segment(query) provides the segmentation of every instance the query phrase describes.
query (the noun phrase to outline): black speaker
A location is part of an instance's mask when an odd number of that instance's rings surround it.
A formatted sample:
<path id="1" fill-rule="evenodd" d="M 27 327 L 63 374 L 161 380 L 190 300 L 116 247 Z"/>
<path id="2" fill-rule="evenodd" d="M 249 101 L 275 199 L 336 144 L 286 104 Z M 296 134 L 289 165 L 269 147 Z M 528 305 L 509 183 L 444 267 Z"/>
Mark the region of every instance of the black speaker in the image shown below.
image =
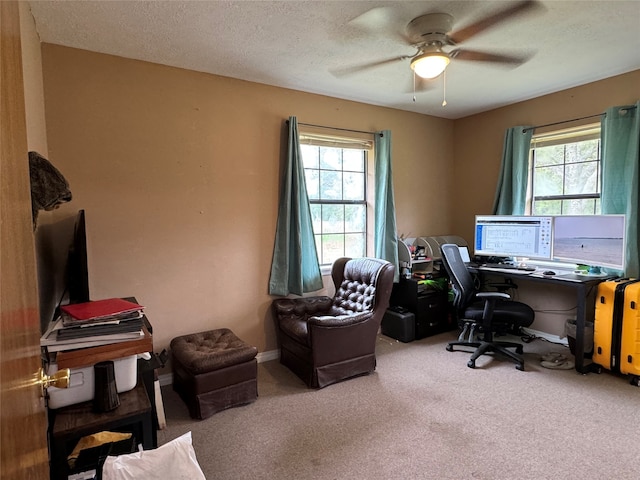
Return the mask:
<path id="1" fill-rule="evenodd" d="M 94 365 L 94 396 L 93 405 L 94 411 L 99 413 L 111 411 L 117 408 L 121 404 L 118 396 L 115 378 L 114 364 L 113 361 L 103 361 Z"/>
<path id="2" fill-rule="evenodd" d="M 400 312 L 392 308 L 391 308 L 386 311 L 383 317 L 381 325 L 381 332 L 382 334 L 406 343 L 410 342 L 416 339 L 416 320 L 414 314 L 403 309 L 404 310 Z"/>

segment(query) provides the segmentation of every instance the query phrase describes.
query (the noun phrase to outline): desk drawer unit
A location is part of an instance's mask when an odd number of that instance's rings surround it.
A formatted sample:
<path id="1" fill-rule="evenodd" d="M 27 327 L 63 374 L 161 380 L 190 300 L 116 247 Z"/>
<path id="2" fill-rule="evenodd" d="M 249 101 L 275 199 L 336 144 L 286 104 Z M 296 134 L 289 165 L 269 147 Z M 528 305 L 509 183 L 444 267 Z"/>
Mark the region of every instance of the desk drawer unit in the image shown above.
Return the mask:
<path id="1" fill-rule="evenodd" d="M 416 340 L 452 329 L 449 324 L 448 311 L 448 304 L 446 295 L 442 292 L 428 292 L 417 297 L 416 324 Z"/>
<path id="2" fill-rule="evenodd" d="M 399 283 L 394 284 L 390 301 L 391 310 L 395 307 L 402 307 L 415 315 L 415 328 L 414 335 L 415 339 L 419 339 L 439 333 L 457 328 L 456 324 L 449 315 L 449 306 L 447 296 L 447 292 L 435 290 L 420 284 L 414 279 L 405 279 L 401 278 Z"/>
<path id="3" fill-rule="evenodd" d="M 594 347 L 593 362 L 609 370 L 632 376 L 631 382 L 640 387 L 640 280 L 621 279 L 602 282 L 598 287 L 594 327 Z"/>

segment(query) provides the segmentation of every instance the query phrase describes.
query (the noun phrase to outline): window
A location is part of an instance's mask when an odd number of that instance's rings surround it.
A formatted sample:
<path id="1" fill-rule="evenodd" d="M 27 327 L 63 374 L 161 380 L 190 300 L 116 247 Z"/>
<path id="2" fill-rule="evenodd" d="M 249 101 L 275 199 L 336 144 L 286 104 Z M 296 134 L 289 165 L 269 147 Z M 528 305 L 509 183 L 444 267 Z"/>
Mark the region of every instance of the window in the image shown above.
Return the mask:
<path id="1" fill-rule="evenodd" d="M 307 190 L 309 199 L 319 263 L 322 267 L 330 265 L 337 259 L 343 256 L 355 257 L 366 256 L 369 237 L 367 227 L 372 209 L 368 201 L 368 165 L 371 149 L 371 142 L 351 141 L 301 134 L 300 138 Z"/>
<path id="2" fill-rule="evenodd" d="M 600 142 L 600 125 L 598 124 L 533 136 L 531 144 L 531 160 L 530 211 L 531 215 L 579 215 L 600 214 L 601 173 Z"/>

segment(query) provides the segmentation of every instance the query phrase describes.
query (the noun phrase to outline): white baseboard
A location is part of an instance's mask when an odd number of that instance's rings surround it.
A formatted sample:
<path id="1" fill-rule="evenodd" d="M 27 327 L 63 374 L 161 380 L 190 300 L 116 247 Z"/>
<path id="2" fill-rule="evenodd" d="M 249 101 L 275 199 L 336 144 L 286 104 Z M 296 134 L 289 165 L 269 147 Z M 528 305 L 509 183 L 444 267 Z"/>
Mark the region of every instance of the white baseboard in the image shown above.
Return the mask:
<path id="1" fill-rule="evenodd" d="M 263 352 L 259 352 L 256 357 L 257 363 L 261 363 L 278 359 L 279 357 L 279 350 L 274 350 Z M 166 373 L 158 376 L 160 386 L 172 385 L 173 381 L 173 377 L 172 373 Z"/>
<path id="2" fill-rule="evenodd" d="M 158 376 L 158 378 L 160 386 L 172 385 L 172 380 L 173 378 L 172 373 L 166 373 L 168 374 L 163 374 Z"/>
<path id="3" fill-rule="evenodd" d="M 274 350 L 263 352 L 258 353 L 256 357 L 258 363 L 262 363 L 265 362 L 279 359 L 279 353 L 280 353 L 278 349 Z"/>

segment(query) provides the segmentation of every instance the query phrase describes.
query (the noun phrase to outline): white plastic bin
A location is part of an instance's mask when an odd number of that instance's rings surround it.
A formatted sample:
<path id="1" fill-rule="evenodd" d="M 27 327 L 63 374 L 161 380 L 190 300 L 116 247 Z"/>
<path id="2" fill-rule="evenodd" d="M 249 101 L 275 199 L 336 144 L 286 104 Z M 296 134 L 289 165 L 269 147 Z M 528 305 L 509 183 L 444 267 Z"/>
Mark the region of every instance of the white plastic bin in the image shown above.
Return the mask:
<path id="1" fill-rule="evenodd" d="M 55 409 L 74 404 L 92 400 L 94 396 L 94 365 L 70 370 L 70 383 L 68 388 L 49 387 L 47 390 L 49 399 L 48 404 L 49 408 Z M 123 393 L 131 390 L 137 385 L 137 354 L 113 360 L 114 364 L 115 380 L 118 393 Z M 47 371 L 48 375 L 52 375 L 58 371 L 57 363 L 51 363 Z"/>

